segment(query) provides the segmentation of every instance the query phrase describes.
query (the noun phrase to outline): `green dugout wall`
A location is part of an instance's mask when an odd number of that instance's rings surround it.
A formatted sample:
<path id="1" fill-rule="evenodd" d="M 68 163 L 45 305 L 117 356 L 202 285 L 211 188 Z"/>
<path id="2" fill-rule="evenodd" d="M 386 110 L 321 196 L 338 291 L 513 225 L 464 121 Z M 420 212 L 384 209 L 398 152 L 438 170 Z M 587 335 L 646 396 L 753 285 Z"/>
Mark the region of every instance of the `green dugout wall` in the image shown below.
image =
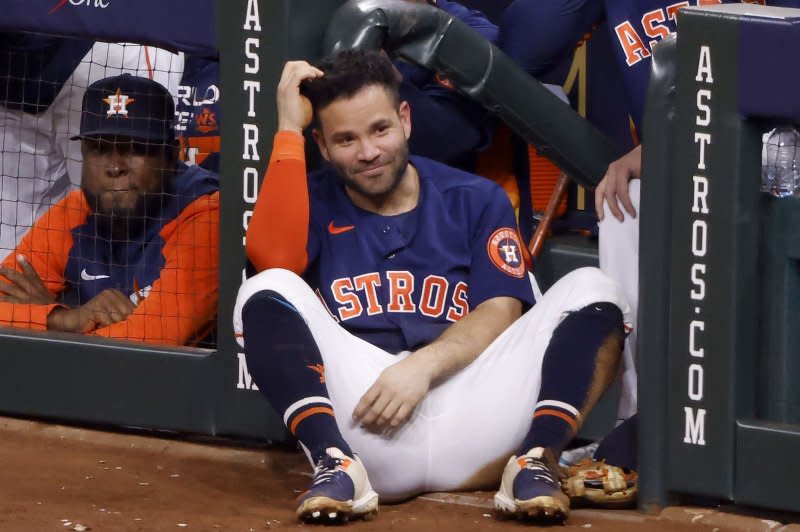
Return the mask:
<path id="1" fill-rule="evenodd" d="M 800 491 L 793 485 L 800 468 L 790 457 L 800 448 L 800 399 L 795 384 L 800 377 L 798 332 L 798 249 L 800 202 L 795 198 L 779 199 L 760 193 L 762 133 L 780 123 L 800 124 L 796 50 L 800 50 L 800 11 L 738 4 L 704 9 L 690 8 L 680 11 L 678 40 L 659 52 L 673 78 L 662 80 L 664 100 L 649 100 L 644 135 L 644 166 L 641 244 L 640 385 L 642 505 L 659 506 L 681 495 L 698 495 L 718 500 L 800 512 Z"/>

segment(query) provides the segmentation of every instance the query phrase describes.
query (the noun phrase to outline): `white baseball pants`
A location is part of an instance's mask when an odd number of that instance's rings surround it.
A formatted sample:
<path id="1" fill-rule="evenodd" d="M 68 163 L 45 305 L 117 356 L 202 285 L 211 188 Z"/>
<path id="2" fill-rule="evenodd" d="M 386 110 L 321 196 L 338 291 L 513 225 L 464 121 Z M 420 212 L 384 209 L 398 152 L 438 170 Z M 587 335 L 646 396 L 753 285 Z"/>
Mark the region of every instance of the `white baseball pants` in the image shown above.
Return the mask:
<path id="1" fill-rule="evenodd" d="M 385 368 L 408 356 L 408 351 L 394 356 L 350 334 L 332 318 L 310 287 L 298 276 L 286 270 L 275 269 L 263 272 L 246 281 L 240 288 L 234 312 L 235 332 L 242 333 L 241 312 L 248 299 L 257 292 L 269 289 L 280 294 L 295 307 L 307 323 L 323 359 L 327 387 L 340 431 L 353 450 L 363 460 L 374 488 L 384 500 L 398 500 L 428 491 L 478 489 L 497 485 L 505 462 L 516 450 L 529 430 L 539 390 L 543 356 L 553 331 L 565 316 L 594 302 L 609 302 L 618 305 L 629 321 L 628 307 L 615 284 L 596 268 L 582 268 L 563 277 L 526 313 L 506 330 L 471 364 L 429 393 L 405 425 L 390 433 L 380 434 L 369 432 L 352 422 L 351 415 L 358 401 Z"/>

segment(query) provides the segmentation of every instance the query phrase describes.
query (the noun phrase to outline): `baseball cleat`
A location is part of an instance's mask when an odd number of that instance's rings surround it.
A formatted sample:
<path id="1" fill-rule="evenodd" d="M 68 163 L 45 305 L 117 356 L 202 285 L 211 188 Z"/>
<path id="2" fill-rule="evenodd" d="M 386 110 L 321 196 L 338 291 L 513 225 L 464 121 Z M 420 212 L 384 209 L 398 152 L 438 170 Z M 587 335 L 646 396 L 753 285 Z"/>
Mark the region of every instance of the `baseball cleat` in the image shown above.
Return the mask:
<path id="1" fill-rule="evenodd" d="M 594 461 L 589 458 L 577 464 L 567 468 L 567 475 L 562 481 L 562 488 L 569 497 L 571 502 L 576 505 L 609 508 L 624 508 L 631 507 L 635 504 L 638 493 L 638 474 L 634 471 L 627 472 L 622 468 L 608 464 L 603 461 Z"/>
<path id="2" fill-rule="evenodd" d="M 372 489 L 362 462 L 358 457 L 348 457 L 337 448 L 332 447 L 327 449 L 314 468 L 313 480 L 310 488 L 298 497 L 298 507 L 296 513 L 299 519 L 307 523 L 318 524 L 342 524 L 353 518 L 371 519 L 378 513 L 378 495 Z"/>
<path id="3" fill-rule="evenodd" d="M 539 447 L 532 449 L 525 454 L 518 457 L 512 455 L 505 467 L 499 491 L 495 495 L 494 500 L 495 508 L 503 515 L 539 524 L 560 524 L 566 521 L 569 511 L 569 499 L 561 490 L 559 479 L 560 471 L 552 454 L 548 449 Z"/>

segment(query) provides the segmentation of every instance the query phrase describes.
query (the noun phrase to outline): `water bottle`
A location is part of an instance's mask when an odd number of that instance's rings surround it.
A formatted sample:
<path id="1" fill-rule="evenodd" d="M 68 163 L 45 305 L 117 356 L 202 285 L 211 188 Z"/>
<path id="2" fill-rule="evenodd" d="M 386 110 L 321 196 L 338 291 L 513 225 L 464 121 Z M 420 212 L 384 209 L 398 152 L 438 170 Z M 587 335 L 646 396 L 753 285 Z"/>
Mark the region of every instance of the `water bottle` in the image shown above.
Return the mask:
<path id="1" fill-rule="evenodd" d="M 777 197 L 800 196 L 800 133 L 794 128 L 790 126 L 780 126 L 765 135 L 762 150 L 762 171 L 761 190 Z"/>

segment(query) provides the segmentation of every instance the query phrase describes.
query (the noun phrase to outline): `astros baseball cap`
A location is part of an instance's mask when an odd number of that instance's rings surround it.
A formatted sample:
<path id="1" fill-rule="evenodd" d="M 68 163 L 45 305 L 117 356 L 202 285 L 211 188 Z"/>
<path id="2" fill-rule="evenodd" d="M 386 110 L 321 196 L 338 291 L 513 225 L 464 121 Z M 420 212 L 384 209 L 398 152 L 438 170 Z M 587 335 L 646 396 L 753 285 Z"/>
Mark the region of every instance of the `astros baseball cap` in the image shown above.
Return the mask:
<path id="1" fill-rule="evenodd" d="M 82 112 L 79 135 L 73 136 L 71 140 L 89 137 L 108 136 L 130 137 L 139 140 L 162 143 L 174 141 L 174 105 L 173 98 L 165 87 L 152 80 L 127 74 L 100 79 L 88 87 L 83 97 Z"/>

